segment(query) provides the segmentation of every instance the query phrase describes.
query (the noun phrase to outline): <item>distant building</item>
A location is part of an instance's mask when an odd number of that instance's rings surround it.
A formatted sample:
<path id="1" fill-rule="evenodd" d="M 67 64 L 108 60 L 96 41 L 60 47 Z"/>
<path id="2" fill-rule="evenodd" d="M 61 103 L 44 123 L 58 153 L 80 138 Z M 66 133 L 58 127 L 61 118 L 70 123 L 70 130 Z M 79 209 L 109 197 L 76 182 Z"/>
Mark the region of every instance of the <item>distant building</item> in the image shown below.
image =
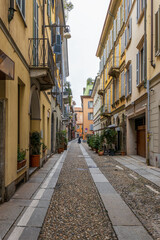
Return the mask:
<path id="1" fill-rule="evenodd" d="M 76 136 L 77 138 L 82 136 L 83 126 L 83 114 L 82 107 L 75 107 L 74 110 L 76 114 L 77 117 L 75 118 L 77 119 L 76 124 Z"/>
<path id="2" fill-rule="evenodd" d="M 93 87 L 94 81 L 88 81 L 87 79 L 87 84 L 83 91 L 83 95 L 81 97 L 82 106 L 83 114 L 83 140 L 87 140 L 87 135 L 93 134 L 93 98 L 91 97 L 92 93 L 92 89 Z"/>

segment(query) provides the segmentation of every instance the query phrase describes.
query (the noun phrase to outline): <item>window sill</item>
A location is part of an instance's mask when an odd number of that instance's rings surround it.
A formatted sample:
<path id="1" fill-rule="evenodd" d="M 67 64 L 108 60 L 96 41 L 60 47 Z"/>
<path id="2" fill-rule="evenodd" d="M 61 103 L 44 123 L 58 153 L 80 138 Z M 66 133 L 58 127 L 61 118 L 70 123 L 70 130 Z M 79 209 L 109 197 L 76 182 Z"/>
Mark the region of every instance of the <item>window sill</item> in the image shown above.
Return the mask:
<path id="1" fill-rule="evenodd" d="M 23 21 L 25 27 L 27 28 L 26 20 L 25 20 L 24 16 L 23 16 L 20 8 L 18 4 L 16 3 L 18 10 Z"/>
<path id="2" fill-rule="evenodd" d="M 137 88 L 139 88 L 145 85 L 144 84 L 145 81 L 144 80 L 140 83 L 139 84 L 138 86 L 137 84 Z"/>
<path id="3" fill-rule="evenodd" d="M 124 95 L 120 97 L 121 102 L 122 101 L 125 100 L 125 96 Z"/>
<path id="4" fill-rule="evenodd" d="M 131 97 L 131 93 L 126 96 L 126 100 L 129 100 Z"/>

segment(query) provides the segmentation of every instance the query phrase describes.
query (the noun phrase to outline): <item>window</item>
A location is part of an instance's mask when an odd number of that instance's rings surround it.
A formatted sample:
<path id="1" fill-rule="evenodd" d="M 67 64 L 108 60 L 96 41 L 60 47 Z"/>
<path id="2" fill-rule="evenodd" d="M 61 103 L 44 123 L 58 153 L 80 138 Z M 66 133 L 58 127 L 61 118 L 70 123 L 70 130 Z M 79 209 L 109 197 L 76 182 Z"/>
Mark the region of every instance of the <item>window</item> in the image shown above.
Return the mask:
<path id="1" fill-rule="evenodd" d="M 89 90 L 89 94 L 91 97 L 92 93 L 92 90 Z"/>
<path id="2" fill-rule="evenodd" d="M 17 4 L 22 15 L 25 20 L 25 0 L 17 0 Z"/>
<path id="3" fill-rule="evenodd" d="M 93 101 L 89 101 L 88 104 L 88 108 L 93 108 Z"/>
<path id="4" fill-rule="evenodd" d="M 119 43 L 116 47 L 116 63 L 115 61 L 116 67 L 119 67 Z"/>
<path id="5" fill-rule="evenodd" d="M 142 16 L 145 5 L 145 0 L 137 0 L 137 24 L 139 21 L 141 16 Z"/>
<path id="6" fill-rule="evenodd" d="M 156 56 L 160 56 L 160 7 L 159 9 L 155 15 L 155 54 Z"/>
<path id="7" fill-rule="evenodd" d="M 129 14 L 131 10 L 132 4 L 132 0 L 125 0 L 125 21 L 127 21 Z"/>
<path id="8" fill-rule="evenodd" d="M 88 113 L 88 120 L 93 120 L 93 113 Z"/>
<path id="9" fill-rule="evenodd" d="M 80 127 L 81 126 L 77 125 L 77 129 L 80 129 Z"/>
<path id="10" fill-rule="evenodd" d="M 132 93 L 132 66 L 131 63 L 126 71 L 125 76 L 125 95 L 126 97 Z"/>
<path id="11" fill-rule="evenodd" d="M 125 48 L 125 32 L 124 32 L 121 38 L 121 56 L 124 52 Z"/>
<path id="12" fill-rule="evenodd" d="M 116 82 L 116 101 L 120 100 L 119 99 L 119 79 L 117 77 Z"/>
<path id="13" fill-rule="evenodd" d="M 107 66 L 106 68 L 106 81 L 107 83 L 108 75 Z"/>
<path id="14" fill-rule="evenodd" d="M 109 112 L 111 112 L 111 90 L 109 88 Z"/>
<path id="15" fill-rule="evenodd" d="M 139 51 L 138 52 L 136 56 L 136 83 L 137 87 L 143 80 L 144 82 L 144 47 Z"/>
<path id="16" fill-rule="evenodd" d="M 114 22 L 114 43 L 116 41 L 117 35 L 117 19 L 115 19 Z"/>
<path id="17" fill-rule="evenodd" d="M 127 47 L 132 37 L 132 18 L 130 18 L 128 24 L 128 25 L 125 30 L 125 47 Z"/>
<path id="18" fill-rule="evenodd" d="M 121 97 L 125 96 L 124 95 L 124 70 L 121 74 Z"/>
<path id="19" fill-rule="evenodd" d="M 93 131 L 93 124 L 90 124 L 90 131 Z"/>

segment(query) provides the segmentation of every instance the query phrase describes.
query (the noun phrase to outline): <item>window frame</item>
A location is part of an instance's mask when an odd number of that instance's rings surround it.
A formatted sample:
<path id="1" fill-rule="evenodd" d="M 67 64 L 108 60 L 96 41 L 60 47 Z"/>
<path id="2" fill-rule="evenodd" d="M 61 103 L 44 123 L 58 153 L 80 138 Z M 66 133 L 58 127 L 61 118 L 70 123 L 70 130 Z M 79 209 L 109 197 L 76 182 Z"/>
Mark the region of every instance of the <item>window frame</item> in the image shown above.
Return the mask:
<path id="1" fill-rule="evenodd" d="M 26 22 L 26 1 L 24 0 L 16 0 L 16 4 L 17 6 L 21 16 L 24 22 L 25 26 L 26 27 L 27 27 Z"/>

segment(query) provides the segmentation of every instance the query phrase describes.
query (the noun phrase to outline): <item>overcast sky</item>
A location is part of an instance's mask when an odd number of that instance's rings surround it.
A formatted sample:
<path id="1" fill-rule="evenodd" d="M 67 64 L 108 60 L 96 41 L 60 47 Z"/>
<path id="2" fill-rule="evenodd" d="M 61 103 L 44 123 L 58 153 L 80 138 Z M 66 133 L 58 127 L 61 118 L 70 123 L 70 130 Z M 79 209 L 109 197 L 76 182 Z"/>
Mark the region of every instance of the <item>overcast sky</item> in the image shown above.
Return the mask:
<path id="1" fill-rule="evenodd" d="M 104 22 L 108 8 L 108 3 L 109 5 L 110 0 L 71 0 L 74 5 L 74 9 L 69 13 L 69 18 L 67 24 L 71 25 L 70 26 L 72 38 L 68 40 L 69 58 L 69 69 L 70 75 L 67 79 L 71 82 L 71 86 L 73 94 L 73 98 L 76 102 L 76 106 L 81 106 L 80 95 L 84 94 L 83 93 L 83 87 L 85 87 L 87 78 L 92 77 L 94 80 L 99 70 L 99 59 L 95 56 Z"/>

